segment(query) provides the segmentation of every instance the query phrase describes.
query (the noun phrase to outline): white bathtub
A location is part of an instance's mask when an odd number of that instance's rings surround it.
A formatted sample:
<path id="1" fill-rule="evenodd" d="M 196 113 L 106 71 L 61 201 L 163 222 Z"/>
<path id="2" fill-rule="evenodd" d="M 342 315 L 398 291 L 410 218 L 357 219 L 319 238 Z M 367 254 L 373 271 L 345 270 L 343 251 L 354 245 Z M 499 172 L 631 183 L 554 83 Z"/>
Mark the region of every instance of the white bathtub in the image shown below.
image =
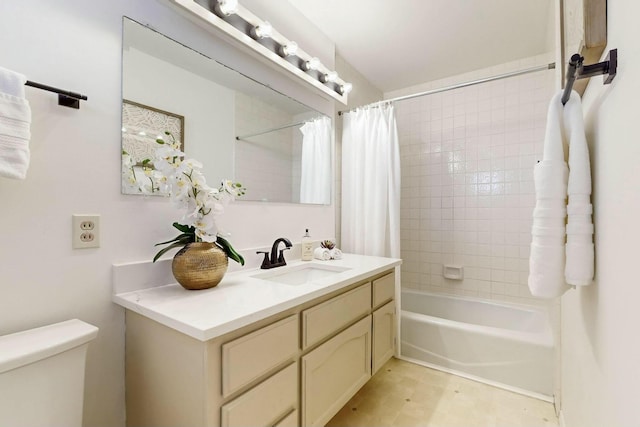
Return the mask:
<path id="1" fill-rule="evenodd" d="M 553 368 L 554 352 L 553 337 L 548 313 L 542 309 L 511 305 L 463 297 L 445 296 L 410 290 L 403 290 L 401 304 L 401 357 L 407 360 L 467 377 L 547 400 L 551 400 L 553 392 Z"/>

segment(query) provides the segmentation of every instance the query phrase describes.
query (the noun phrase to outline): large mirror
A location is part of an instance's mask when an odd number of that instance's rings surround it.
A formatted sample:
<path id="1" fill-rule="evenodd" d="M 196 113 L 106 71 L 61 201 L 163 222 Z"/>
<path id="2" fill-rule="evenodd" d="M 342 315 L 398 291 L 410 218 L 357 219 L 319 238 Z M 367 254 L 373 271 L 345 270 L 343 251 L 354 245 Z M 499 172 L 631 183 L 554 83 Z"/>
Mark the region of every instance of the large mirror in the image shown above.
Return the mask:
<path id="1" fill-rule="evenodd" d="M 128 194 L 163 195 L 154 181 L 158 178 L 153 168 L 153 156 L 158 147 L 157 138 L 175 138 L 180 141 L 186 156 L 203 162 L 206 180 L 212 187 L 225 178 L 241 182 L 247 189 L 243 200 L 272 202 L 330 204 L 332 128 L 328 117 L 212 59 L 145 26 L 125 17 L 123 27 L 122 179 L 122 192 Z"/>

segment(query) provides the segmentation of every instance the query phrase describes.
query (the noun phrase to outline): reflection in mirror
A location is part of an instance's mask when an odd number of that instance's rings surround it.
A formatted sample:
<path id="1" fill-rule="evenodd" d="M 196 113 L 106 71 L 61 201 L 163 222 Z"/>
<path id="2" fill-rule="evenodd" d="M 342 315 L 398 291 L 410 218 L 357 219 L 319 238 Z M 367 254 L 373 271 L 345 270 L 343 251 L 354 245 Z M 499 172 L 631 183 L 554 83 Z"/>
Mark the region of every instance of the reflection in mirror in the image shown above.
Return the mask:
<path id="1" fill-rule="evenodd" d="M 252 189 L 254 199 L 265 201 L 322 204 L 330 204 L 331 162 L 331 121 L 327 116 L 311 117 L 309 113 L 287 115 L 283 110 L 239 96 L 237 105 L 254 107 L 238 113 L 236 127 L 238 131 L 235 155 L 236 173 L 246 187 Z M 269 120 L 260 120 L 254 115 L 258 112 L 271 118 L 270 123 L 281 123 L 294 122 L 293 124 L 267 128 Z"/>
<path id="2" fill-rule="evenodd" d="M 162 194 L 154 184 L 153 156 L 156 138 L 168 131 L 182 140 L 184 154 L 203 163 L 206 180 L 211 185 L 227 178 L 240 182 L 248 189 L 243 199 L 273 202 L 330 204 L 332 124 L 328 117 L 177 42 L 128 18 L 124 18 L 123 43 L 123 164 L 122 189 L 125 194 Z"/>

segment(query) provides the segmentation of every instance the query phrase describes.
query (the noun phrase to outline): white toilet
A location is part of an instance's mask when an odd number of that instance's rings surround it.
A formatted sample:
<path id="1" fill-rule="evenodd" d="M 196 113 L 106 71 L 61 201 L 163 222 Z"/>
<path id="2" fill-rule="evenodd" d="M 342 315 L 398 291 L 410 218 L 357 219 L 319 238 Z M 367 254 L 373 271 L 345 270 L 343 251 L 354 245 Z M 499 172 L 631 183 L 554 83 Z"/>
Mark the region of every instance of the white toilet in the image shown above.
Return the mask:
<path id="1" fill-rule="evenodd" d="M 24 426 L 63 427 L 78 427 L 82 426 L 85 364 L 88 343 L 97 336 L 98 328 L 82 321 L 74 319 L 59 323 L 0 337 L 0 426 L 20 427 Z"/>

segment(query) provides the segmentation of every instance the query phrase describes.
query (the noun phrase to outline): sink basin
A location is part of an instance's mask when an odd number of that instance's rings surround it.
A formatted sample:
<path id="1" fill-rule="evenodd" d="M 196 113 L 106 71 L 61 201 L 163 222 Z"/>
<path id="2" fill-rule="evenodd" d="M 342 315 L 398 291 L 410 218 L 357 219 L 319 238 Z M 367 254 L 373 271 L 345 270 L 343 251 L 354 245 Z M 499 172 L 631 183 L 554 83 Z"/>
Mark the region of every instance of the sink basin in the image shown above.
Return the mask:
<path id="1" fill-rule="evenodd" d="M 350 269 L 349 267 L 335 266 L 315 263 L 313 264 L 306 264 L 290 267 L 280 267 L 270 271 L 254 275 L 252 277 L 260 279 L 288 285 L 300 285 L 314 282 L 320 279 L 340 273 Z"/>

